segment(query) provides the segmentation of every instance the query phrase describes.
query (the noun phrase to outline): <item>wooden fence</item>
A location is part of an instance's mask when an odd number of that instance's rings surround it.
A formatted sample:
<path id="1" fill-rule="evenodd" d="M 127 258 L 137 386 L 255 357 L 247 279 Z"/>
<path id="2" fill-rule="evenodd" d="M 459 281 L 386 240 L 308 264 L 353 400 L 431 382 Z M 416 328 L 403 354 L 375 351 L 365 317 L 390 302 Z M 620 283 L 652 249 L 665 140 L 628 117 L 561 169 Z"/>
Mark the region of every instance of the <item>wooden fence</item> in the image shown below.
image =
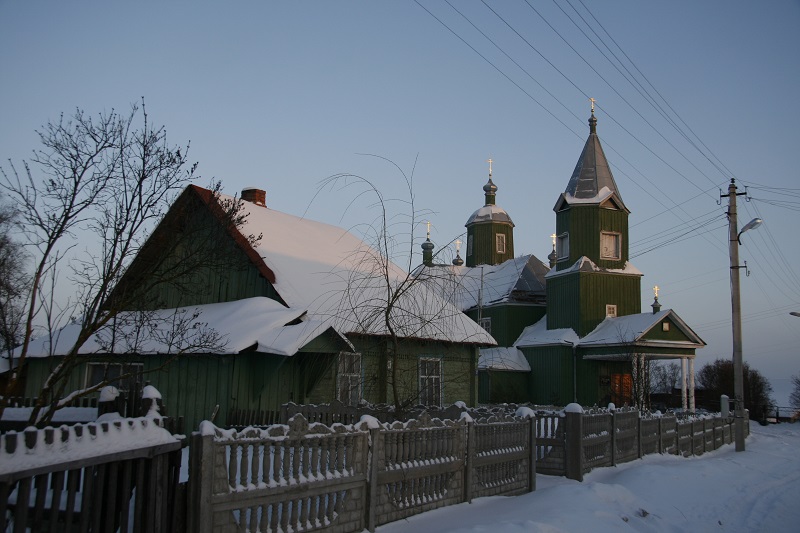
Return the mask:
<path id="1" fill-rule="evenodd" d="M 37 430 L 4 434 L 0 441 L 0 531 L 23 531 L 164 532 L 181 530 L 185 507 L 181 505 L 181 490 L 178 477 L 181 455 L 181 442 L 159 426 L 156 419 L 128 419 L 114 422 Z"/>
<path id="2" fill-rule="evenodd" d="M 366 421 L 349 427 L 335 424 L 331 427 L 318 423 L 309 424 L 302 415 L 295 415 L 288 424 L 261 429 L 249 428 L 243 431 L 223 430 L 205 422 L 192 437 L 188 515 L 188 530 L 201 532 L 268 531 L 327 531 L 340 533 L 363 530 L 443 506 L 469 501 L 474 497 L 499 494 L 518 494 L 535 489 L 534 428 L 532 420 L 444 421 L 423 414 L 418 420 L 370 428 Z"/>

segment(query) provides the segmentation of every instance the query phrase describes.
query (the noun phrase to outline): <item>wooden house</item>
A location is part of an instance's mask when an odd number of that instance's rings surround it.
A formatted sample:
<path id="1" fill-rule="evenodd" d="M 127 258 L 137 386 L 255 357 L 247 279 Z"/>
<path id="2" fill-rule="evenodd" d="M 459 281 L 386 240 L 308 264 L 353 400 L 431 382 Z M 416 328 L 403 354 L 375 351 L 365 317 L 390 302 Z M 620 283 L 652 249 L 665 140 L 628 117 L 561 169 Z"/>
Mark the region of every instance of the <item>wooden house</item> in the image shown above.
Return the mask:
<path id="1" fill-rule="evenodd" d="M 178 279 L 154 285 L 143 300 L 143 309 L 120 314 L 114 331 L 101 332 L 82 346 L 83 363 L 73 372 L 68 390 L 77 390 L 97 382 L 104 375 L 115 376 L 132 370 L 161 390 L 168 414 L 186 416 L 188 428 L 210 417 L 221 426 L 269 420 L 284 402 L 323 403 L 337 398 L 349 404 L 362 400 L 393 403 L 395 383 L 402 402 L 436 404 L 457 402 L 477 403 L 477 369 L 479 348 L 496 344 L 491 336 L 450 303 L 450 297 L 422 279 L 414 280 L 390 315 L 398 343 L 396 351 L 386 324 L 382 320 L 387 289 L 405 281 L 409 273 L 390 263 L 376 277 L 377 252 L 347 230 L 267 208 L 263 190 L 249 189 L 242 192 L 243 223 L 238 226 L 226 222 L 221 213 L 236 200 L 192 185 L 179 196 L 132 263 L 116 289 L 122 291 L 145 285 L 158 269 L 168 269 L 196 247 L 211 246 L 220 254 L 237 259 L 224 268 L 200 268 Z M 75 326 L 63 329 L 56 338 L 42 338 L 28 351 L 26 395 L 32 397 L 66 348 Z M 186 230 L 186 212 L 192 220 L 210 223 L 200 242 L 183 243 L 180 238 Z M 217 340 L 214 350 L 193 348 L 192 335 L 211 332 Z M 183 330 L 179 339 L 171 328 L 177 322 L 197 326 Z M 127 382 L 117 384 L 125 390 Z"/>

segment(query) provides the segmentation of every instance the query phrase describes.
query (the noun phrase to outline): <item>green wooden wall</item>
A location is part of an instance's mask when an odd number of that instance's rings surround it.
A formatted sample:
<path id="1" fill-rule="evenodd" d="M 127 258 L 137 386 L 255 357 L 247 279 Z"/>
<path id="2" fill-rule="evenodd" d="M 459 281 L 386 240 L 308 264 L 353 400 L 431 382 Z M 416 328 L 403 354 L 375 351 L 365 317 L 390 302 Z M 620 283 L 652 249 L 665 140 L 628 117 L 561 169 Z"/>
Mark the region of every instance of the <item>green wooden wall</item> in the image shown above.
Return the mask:
<path id="1" fill-rule="evenodd" d="M 565 232 L 569 234 L 569 255 L 567 259 L 560 260 L 557 264 L 557 270 L 562 270 L 570 267 L 582 257 L 586 256 L 602 268 L 621 269 L 628 259 L 628 213 L 623 210 L 602 208 L 596 205 L 573 205 L 556 213 L 556 233 L 560 235 Z M 620 260 L 610 260 L 600 259 L 600 235 L 602 231 L 621 233 L 620 254 Z"/>
<path id="2" fill-rule="evenodd" d="M 641 313 L 641 292 L 639 276 L 625 275 L 600 272 L 576 272 L 548 278 L 546 286 L 548 306 L 547 313 L 548 329 L 571 328 L 581 337 L 591 332 L 606 317 L 606 304 L 617 305 L 618 316 Z"/>
<path id="3" fill-rule="evenodd" d="M 491 265 L 496 265 L 514 257 L 513 227 L 511 224 L 498 222 L 485 222 L 472 224 L 467 228 L 468 242 L 471 235 L 473 244 L 472 254 L 467 254 L 465 260 L 466 266 L 471 267 L 477 266 L 482 264 Z M 497 252 L 495 235 L 499 233 L 505 235 L 506 245 L 506 252 L 501 254 Z"/>
<path id="4" fill-rule="evenodd" d="M 537 322 L 546 314 L 547 308 L 543 305 L 521 304 L 506 303 L 483 307 L 480 313 L 477 309 L 471 309 L 465 314 L 478 323 L 479 315 L 491 318 L 491 333 L 500 346 L 511 346 L 526 327 Z"/>
<path id="5" fill-rule="evenodd" d="M 493 370 L 479 370 L 479 403 L 484 404 L 513 403 L 524 403 L 530 401 L 529 386 L 530 377 L 528 372 L 516 372 Z"/>

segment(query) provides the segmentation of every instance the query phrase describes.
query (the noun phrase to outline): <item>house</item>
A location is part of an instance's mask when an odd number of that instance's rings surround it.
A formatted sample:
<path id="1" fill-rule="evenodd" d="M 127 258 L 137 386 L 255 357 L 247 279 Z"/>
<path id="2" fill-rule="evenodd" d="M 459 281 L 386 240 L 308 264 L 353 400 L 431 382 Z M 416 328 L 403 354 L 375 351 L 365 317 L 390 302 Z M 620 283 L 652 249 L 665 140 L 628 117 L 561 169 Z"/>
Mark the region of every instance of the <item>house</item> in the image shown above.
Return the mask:
<path id="1" fill-rule="evenodd" d="M 366 401 L 410 404 L 477 403 L 478 348 L 496 344 L 491 335 L 450 303 L 451 297 L 423 278 L 413 278 L 347 230 L 267 208 L 265 191 L 251 188 L 242 191 L 240 225 L 229 224 L 223 214 L 238 200 L 190 185 L 176 200 L 126 271 L 115 290 L 128 291 L 144 287 L 141 309 L 119 314 L 111 329 L 98 333 L 80 348 L 85 361 L 73 372 L 68 389 L 77 390 L 97 382 L 103 375 L 118 376 L 132 370 L 161 390 L 169 414 L 186 416 L 188 428 L 209 417 L 222 426 L 267 419 L 285 402 L 323 403 L 337 398 L 347 403 Z M 58 364 L 77 325 L 31 345 L 27 361 L 27 395 L 34 396 L 53 366 Z M 211 256 L 231 259 L 223 264 L 199 268 L 176 279 L 161 275 L 190 254 L 211 247 Z M 387 290 L 404 286 L 388 323 L 383 320 Z M 189 225 L 203 223 L 209 230 L 192 234 L 190 243 L 182 239 Z M 169 280 L 163 283 L 147 285 L 154 278 Z"/>
<path id="2" fill-rule="evenodd" d="M 514 257 L 513 238 L 514 225 L 509 214 L 495 203 L 498 189 L 493 181 L 490 160 L 489 181 L 483 188 L 486 202 L 467 219 L 466 266 L 458 255 L 452 266 L 432 264 L 433 244 L 426 240 L 422 254 L 427 267 L 447 269 L 460 280 L 460 309 L 494 335 L 499 347 L 483 348 L 479 364 L 481 401 L 501 402 L 526 400 L 539 404 L 563 405 L 575 401 L 585 405 L 614 403 L 644 405 L 649 360 L 679 359 L 683 367 L 682 394 L 684 407 L 694 408 L 693 364 L 696 350 L 706 344 L 673 310 L 662 310 L 656 293 L 651 313 L 641 313 L 641 272 L 629 262 L 628 209 L 618 189 L 597 134 L 597 120 L 592 109 L 589 136 L 565 190 L 555 203 L 556 229 L 548 268 L 533 255 Z"/>

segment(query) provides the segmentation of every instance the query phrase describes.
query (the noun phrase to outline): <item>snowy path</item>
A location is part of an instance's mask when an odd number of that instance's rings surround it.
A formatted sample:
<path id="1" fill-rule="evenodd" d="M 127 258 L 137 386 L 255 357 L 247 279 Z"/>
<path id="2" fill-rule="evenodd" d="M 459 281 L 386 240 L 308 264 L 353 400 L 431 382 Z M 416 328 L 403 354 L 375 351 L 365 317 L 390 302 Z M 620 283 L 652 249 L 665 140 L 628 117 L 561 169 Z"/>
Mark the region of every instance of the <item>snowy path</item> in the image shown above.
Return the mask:
<path id="1" fill-rule="evenodd" d="M 701 457 L 689 458 L 655 455 L 614 468 L 599 469 L 587 475 L 583 484 L 550 476 L 537 476 L 538 490 L 534 493 L 512 498 L 500 497 L 487 498 L 431 512 L 378 528 L 379 533 L 437 533 L 610 532 L 625 531 L 648 532 L 753 532 L 766 531 L 773 533 L 800 531 L 800 424 L 785 424 L 763 427 L 753 423 L 746 452 L 737 454 L 731 444 Z"/>

